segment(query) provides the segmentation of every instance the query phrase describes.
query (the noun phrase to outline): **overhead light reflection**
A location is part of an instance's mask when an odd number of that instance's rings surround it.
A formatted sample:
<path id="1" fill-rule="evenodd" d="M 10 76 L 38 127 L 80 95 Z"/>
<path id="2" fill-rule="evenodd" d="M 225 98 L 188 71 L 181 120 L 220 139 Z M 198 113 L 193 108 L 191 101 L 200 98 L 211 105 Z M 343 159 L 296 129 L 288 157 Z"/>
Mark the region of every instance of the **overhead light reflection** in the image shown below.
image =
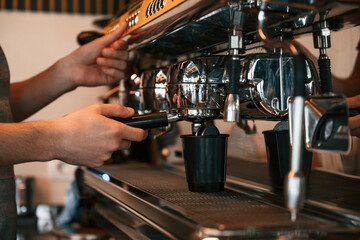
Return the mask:
<path id="1" fill-rule="evenodd" d="M 109 175 L 105 173 L 106 174 L 102 174 L 102 179 L 104 179 L 104 180 L 109 182 L 110 180 L 110 176 Z"/>
<path id="2" fill-rule="evenodd" d="M 137 74 L 132 74 L 130 78 L 130 79 L 134 81 L 137 77 Z"/>

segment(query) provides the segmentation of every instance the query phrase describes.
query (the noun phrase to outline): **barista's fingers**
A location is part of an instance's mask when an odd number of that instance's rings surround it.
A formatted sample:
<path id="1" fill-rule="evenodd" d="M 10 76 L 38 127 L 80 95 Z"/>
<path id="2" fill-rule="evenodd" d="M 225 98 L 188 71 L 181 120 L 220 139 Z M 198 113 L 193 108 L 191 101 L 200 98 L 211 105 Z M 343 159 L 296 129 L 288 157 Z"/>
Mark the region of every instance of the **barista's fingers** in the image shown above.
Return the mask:
<path id="1" fill-rule="evenodd" d="M 115 30 L 106 35 L 91 42 L 90 44 L 94 45 L 101 46 L 105 47 L 110 45 L 119 40 L 119 39 L 125 32 L 127 28 L 127 26 L 125 22 L 122 22 Z"/>
<path id="2" fill-rule="evenodd" d="M 116 50 L 127 50 L 128 46 L 127 42 L 126 42 L 123 40 L 118 40 L 114 42 L 111 44 L 112 45 L 110 46 Z"/>
<path id="3" fill-rule="evenodd" d="M 112 58 L 124 60 L 128 60 L 129 56 L 129 53 L 127 51 L 123 50 L 118 50 L 111 48 L 104 48 L 102 51 L 102 53 L 103 57 L 110 58 Z"/>
<path id="4" fill-rule="evenodd" d="M 350 117 L 349 118 L 349 126 L 351 130 L 356 130 L 354 129 L 360 128 L 360 115 L 356 115 L 358 116 Z"/>
<path id="5" fill-rule="evenodd" d="M 131 117 L 134 113 L 134 109 L 127 107 L 124 106 L 120 104 L 114 103 L 111 103 L 107 104 L 96 104 L 92 105 L 96 108 L 97 108 L 98 113 L 107 117 L 119 117 L 124 118 Z"/>
<path id="6" fill-rule="evenodd" d="M 89 163 L 86 163 L 87 166 L 92 167 L 99 167 L 103 166 L 105 162 L 110 160 L 111 158 L 111 154 L 110 152 L 106 154 L 105 154 L 94 161 Z"/>
<path id="7" fill-rule="evenodd" d="M 139 128 L 131 127 L 126 125 L 126 127 L 123 127 L 122 130 L 122 138 L 125 139 L 132 141 L 139 142 L 143 141 L 147 136 L 148 135 L 147 131 Z"/>
<path id="8" fill-rule="evenodd" d="M 122 70 L 126 69 L 127 66 L 127 62 L 123 60 L 116 59 L 110 58 L 104 58 L 100 57 L 96 59 L 97 64 L 103 67 L 113 68 L 117 69 Z"/>
<path id="9" fill-rule="evenodd" d="M 350 109 L 355 108 L 359 108 L 360 106 L 360 93 L 359 95 L 355 95 L 357 96 L 347 98 L 348 106 Z"/>
<path id="10" fill-rule="evenodd" d="M 131 147 L 131 141 L 123 139 L 119 142 L 119 150 L 123 150 L 128 149 Z"/>
<path id="11" fill-rule="evenodd" d="M 110 80 L 113 81 L 114 81 L 114 79 L 120 80 L 124 78 L 125 77 L 125 73 L 123 71 L 113 68 L 106 67 L 102 67 L 101 69 L 104 73 L 110 77 L 115 78 Z"/>

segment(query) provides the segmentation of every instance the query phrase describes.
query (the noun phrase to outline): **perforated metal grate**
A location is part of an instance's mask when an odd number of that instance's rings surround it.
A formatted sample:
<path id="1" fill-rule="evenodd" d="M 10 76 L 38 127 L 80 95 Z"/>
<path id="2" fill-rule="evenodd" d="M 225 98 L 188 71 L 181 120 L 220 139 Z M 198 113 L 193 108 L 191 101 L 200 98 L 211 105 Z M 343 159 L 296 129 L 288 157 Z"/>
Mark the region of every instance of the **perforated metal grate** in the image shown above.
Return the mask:
<path id="1" fill-rule="evenodd" d="M 313 228 L 320 225 L 324 226 L 328 222 L 304 216 L 300 216 L 295 223 L 291 222 L 289 212 L 283 209 L 273 206 L 251 199 L 243 194 L 227 190 L 217 193 L 194 193 L 188 191 L 185 178 L 174 174 L 167 171 L 146 166 L 105 166 L 99 170 L 108 173 L 111 177 L 143 191 L 157 198 L 178 211 L 183 215 L 205 227 L 213 227 L 223 229 L 240 229 L 255 228 L 259 227 L 268 229 L 291 228 Z"/>

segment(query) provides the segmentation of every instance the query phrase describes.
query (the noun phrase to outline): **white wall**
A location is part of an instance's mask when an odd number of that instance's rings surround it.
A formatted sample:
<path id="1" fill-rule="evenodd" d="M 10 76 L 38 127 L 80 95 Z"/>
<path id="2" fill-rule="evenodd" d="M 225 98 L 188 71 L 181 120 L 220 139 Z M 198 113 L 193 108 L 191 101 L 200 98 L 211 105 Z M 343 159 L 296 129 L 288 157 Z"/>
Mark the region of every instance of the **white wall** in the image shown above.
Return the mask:
<path id="1" fill-rule="evenodd" d="M 78 47 L 76 37 L 79 32 L 86 30 L 101 30 L 95 28 L 92 24 L 93 20 L 102 16 L 75 15 L 48 13 L 12 12 L 4 11 L 0 11 L 0 43 L 7 57 L 11 73 L 11 82 L 21 81 L 34 75 L 47 68 L 57 60 L 69 53 Z M 68 177 L 75 167 L 55 161 L 46 163 L 32 163 L 22 164 L 15 166 L 15 171 L 16 175 L 27 176 L 36 176 L 36 184 L 37 190 L 35 194 L 35 201 L 43 203 L 60 204 L 64 203 L 65 192 L 69 181 Z M 94 88 L 79 88 L 74 91 L 63 96 L 25 121 L 31 121 L 58 118 L 72 111 L 94 103 L 99 102 L 98 97 L 107 91 L 107 87 L 98 87 Z M 68 174 L 60 174 L 64 172 Z"/>

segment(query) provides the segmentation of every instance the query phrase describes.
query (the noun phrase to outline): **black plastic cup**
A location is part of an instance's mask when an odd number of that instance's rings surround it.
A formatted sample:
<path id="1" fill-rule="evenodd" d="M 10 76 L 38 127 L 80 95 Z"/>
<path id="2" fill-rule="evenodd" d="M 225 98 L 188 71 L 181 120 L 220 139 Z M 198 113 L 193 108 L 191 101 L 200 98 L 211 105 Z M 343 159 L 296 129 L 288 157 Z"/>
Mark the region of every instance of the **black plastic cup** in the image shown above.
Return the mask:
<path id="1" fill-rule="evenodd" d="M 290 143 L 289 130 L 274 131 L 273 130 L 269 131 L 263 131 L 265 141 L 270 181 L 274 190 L 277 191 L 283 191 L 284 181 L 290 169 L 291 150 Z M 303 151 L 303 163 L 302 170 L 306 179 L 308 180 L 310 174 L 313 154 L 304 148 Z"/>
<path id="2" fill-rule="evenodd" d="M 229 135 L 223 134 L 217 135 L 203 136 L 183 135 L 181 136 L 183 144 L 183 149 L 185 164 L 186 177 L 189 191 L 196 192 L 218 192 L 223 190 L 226 176 L 227 145 L 227 139 Z"/>

